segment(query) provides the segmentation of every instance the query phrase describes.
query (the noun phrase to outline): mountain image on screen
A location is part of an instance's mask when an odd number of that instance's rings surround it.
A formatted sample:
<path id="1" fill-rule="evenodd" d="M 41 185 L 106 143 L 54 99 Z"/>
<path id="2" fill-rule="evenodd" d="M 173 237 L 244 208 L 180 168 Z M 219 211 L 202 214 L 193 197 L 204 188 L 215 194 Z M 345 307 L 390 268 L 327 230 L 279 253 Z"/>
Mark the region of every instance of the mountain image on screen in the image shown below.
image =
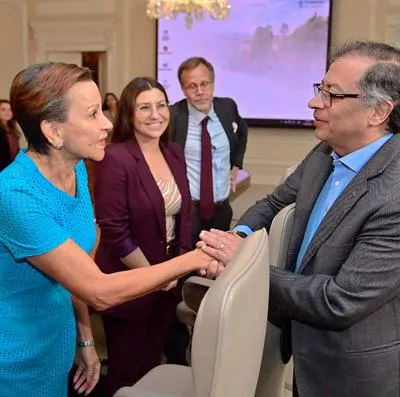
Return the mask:
<path id="1" fill-rule="evenodd" d="M 158 20 L 157 77 L 167 90 L 172 103 L 184 97 L 176 74 L 180 63 L 187 58 L 193 56 L 202 56 L 212 63 L 215 69 L 215 96 L 233 97 L 238 104 L 241 113 L 251 125 L 293 127 L 311 126 L 312 112 L 306 105 L 313 95 L 312 84 L 321 80 L 326 70 L 331 14 L 331 0 L 231 0 L 231 12 L 227 20 L 217 21 L 207 18 L 187 30 L 181 17 L 171 20 Z"/>

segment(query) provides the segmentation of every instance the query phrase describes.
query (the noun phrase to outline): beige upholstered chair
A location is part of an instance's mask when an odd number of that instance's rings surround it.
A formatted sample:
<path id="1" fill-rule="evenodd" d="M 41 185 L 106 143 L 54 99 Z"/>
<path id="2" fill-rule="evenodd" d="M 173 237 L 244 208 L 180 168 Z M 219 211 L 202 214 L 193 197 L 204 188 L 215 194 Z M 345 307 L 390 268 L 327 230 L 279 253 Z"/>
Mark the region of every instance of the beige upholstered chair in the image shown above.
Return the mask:
<path id="1" fill-rule="evenodd" d="M 269 250 L 268 237 L 265 229 L 254 233 L 244 241 L 237 253 L 225 270 L 210 287 L 201 302 L 194 328 L 192 347 L 192 367 L 185 367 L 174 365 L 162 365 L 155 368 L 133 386 L 120 389 L 113 397 L 250 397 L 255 393 L 261 361 L 267 320 L 269 285 Z"/>
<path id="2" fill-rule="evenodd" d="M 280 356 L 280 337 L 281 331 L 271 323 L 268 321 L 265 343 L 263 351 L 263 358 L 255 397 L 282 397 L 285 386 L 285 381 L 291 388 L 292 378 L 292 361 L 288 365 L 284 365 Z M 295 204 L 292 204 L 284 208 L 277 214 L 272 223 L 269 234 L 270 256 L 270 261 L 271 265 L 285 268 L 288 243 L 293 224 Z M 205 279 L 198 277 L 191 277 L 185 282 L 183 291 L 184 301 L 179 304 L 177 310 L 178 318 L 190 327 L 194 324 L 196 313 L 202 297 L 207 289 L 214 281 Z"/>
<path id="3" fill-rule="evenodd" d="M 268 322 L 261 368 L 255 397 L 282 397 L 284 392 L 285 384 L 285 379 L 287 379 L 287 371 L 290 366 L 282 363 L 280 349 L 280 338 L 281 332 L 279 328 L 275 327 L 272 323 Z M 269 234 L 270 254 L 270 263 L 272 265 L 284 268 L 286 263 L 287 249 L 291 231 L 293 226 L 295 204 L 292 204 L 282 209 L 275 217 L 271 226 Z M 289 375 L 290 380 L 292 375 Z"/>
<path id="4" fill-rule="evenodd" d="M 184 283 L 182 289 L 182 293 L 183 299 L 177 306 L 176 312 L 178 320 L 187 325 L 191 333 L 201 301 L 211 285 L 214 283 L 214 280 L 207 279 L 203 277 L 196 276 L 192 276 L 187 279 Z"/>

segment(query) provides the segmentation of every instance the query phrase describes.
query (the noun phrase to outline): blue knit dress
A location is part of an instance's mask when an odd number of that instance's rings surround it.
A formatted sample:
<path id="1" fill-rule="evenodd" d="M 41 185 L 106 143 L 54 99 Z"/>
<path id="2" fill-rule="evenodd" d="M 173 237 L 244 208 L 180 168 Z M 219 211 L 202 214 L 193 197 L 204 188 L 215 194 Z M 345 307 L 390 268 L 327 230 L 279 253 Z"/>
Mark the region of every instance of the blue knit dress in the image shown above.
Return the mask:
<path id="1" fill-rule="evenodd" d="M 77 186 L 76 196 L 72 197 L 58 189 L 41 174 L 33 161 L 22 150 L 13 163 L 0 174 L 0 397 L 67 397 L 67 378 L 74 359 L 76 340 L 76 323 L 70 293 L 61 285 L 26 261 L 25 258 L 46 253 L 56 248 L 70 238 L 88 253 L 93 248 L 95 241 L 95 225 L 91 201 L 87 185 L 87 175 L 84 163 L 80 161 L 75 169 Z"/>

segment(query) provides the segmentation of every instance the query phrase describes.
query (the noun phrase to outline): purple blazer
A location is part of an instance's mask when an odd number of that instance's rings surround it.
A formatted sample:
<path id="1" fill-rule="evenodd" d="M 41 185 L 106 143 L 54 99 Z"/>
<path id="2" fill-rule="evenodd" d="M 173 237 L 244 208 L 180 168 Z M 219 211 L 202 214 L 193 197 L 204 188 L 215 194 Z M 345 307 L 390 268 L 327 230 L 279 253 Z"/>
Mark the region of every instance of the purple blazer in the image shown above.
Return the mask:
<path id="1" fill-rule="evenodd" d="M 139 146 L 133 139 L 123 143 L 116 143 L 107 147 L 104 160 L 95 164 L 94 177 L 94 199 L 96 219 L 101 229 L 101 236 L 95 259 L 101 270 L 106 273 L 129 270 L 119 259 L 139 247 L 151 264 L 156 264 L 167 260 L 166 251 L 166 233 L 164 200 Z M 181 213 L 176 216 L 176 236 L 179 252 L 183 253 L 191 249 L 192 215 L 192 206 L 183 150 L 179 144 L 169 143 L 168 145 L 160 144 L 162 152 L 170 168 L 182 196 L 182 202 Z M 146 308 L 157 295 L 166 294 L 160 291 L 107 310 L 107 314 L 122 317 L 136 317 L 146 314 Z"/>

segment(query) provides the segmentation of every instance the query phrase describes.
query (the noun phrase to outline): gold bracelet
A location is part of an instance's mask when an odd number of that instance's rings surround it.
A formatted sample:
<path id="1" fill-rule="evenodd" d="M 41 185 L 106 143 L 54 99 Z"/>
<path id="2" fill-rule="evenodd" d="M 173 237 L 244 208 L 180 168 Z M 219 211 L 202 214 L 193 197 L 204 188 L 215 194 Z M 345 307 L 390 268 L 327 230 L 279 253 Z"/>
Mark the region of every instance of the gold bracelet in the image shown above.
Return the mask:
<path id="1" fill-rule="evenodd" d="M 95 346 L 95 344 L 94 340 L 78 340 L 77 343 L 77 347 L 90 347 Z"/>

